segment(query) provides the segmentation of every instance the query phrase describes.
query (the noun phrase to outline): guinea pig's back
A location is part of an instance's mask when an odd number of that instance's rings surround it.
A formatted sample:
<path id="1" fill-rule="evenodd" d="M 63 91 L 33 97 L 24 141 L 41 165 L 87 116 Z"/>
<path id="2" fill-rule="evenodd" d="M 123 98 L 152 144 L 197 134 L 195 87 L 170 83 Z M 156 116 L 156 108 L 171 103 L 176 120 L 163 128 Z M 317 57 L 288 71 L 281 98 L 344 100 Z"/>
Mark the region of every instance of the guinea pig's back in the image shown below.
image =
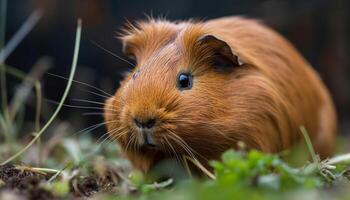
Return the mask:
<path id="1" fill-rule="evenodd" d="M 206 22 L 205 25 L 211 34 L 213 34 L 227 42 L 230 46 L 242 59 L 242 61 L 252 65 L 260 74 L 271 81 L 278 92 L 282 110 L 279 125 L 280 134 L 286 141 L 282 148 L 284 149 L 289 147 L 302 137 L 300 131 L 300 126 L 304 126 L 307 130 L 311 138 L 316 150 L 322 158 L 327 157 L 332 154 L 335 146 L 336 124 L 336 115 L 333 103 L 328 91 L 318 75 L 309 64 L 288 41 L 276 32 L 256 21 L 239 17 L 224 17 Z"/>

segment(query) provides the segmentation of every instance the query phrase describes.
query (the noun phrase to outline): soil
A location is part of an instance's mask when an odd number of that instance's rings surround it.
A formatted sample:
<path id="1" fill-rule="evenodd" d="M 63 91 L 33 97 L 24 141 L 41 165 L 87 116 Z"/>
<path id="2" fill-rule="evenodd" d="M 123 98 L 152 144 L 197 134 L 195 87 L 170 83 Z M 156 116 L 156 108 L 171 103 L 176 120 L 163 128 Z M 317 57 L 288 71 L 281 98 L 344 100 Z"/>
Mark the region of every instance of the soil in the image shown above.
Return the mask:
<path id="1" fill-rule="evenodd" d="M 21 198 L 19 199 L 38 200 L 44 199 L 42 200 L 62 199 L 62 197 L 57 197 L 50 191 L 44 188 L 43 186 L 51 176 L 50 174 L 47 174 L 33 170 L 29 167 L 20 167 L 8 164 L 6 165 L 0 166 L 0 200 L 4 195 L 4 193 L 10 192 Z M 102 191 L 107 192 L 112 190 L 117 184 L 119 180 L 119 177 L 117 173 L 111 169 L 107 169 L 105 172 L 101 173 L 94 172 L 90 175 L 85 177 L 73 177 L 70 181 L 70 193 L 64 199 L 83 199 L 97 193 Z"/>
<path id="2" fill-rule="evenodd" d="M 0 178 L 4 183 L 2 187 L 0 187 L 0 193 L 10 191 L 18 195 L 30 200 L 35 199 L 39 200 L 44 199 L 57 199 L 52 193 L 40 187 L 40 182 L 44 180 L 46 181 L 49 176 L 41 173 L 37 173 L 29 170 L 16 168 L 14 165 L 4 165 L 0 167 Z"/>

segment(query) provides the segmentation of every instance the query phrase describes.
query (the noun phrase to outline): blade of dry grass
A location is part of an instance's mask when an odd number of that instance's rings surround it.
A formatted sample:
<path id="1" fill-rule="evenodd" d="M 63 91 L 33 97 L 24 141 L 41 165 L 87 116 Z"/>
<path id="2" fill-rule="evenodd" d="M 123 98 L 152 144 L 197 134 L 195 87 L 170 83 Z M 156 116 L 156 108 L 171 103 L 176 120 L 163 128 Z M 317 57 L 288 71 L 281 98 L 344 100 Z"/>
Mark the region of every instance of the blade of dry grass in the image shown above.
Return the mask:
<path id="1" fill-rule="evenodd" d="M 36 95 L 36 104 L 35 123 L 35 130 L 37 133 L 40 129 L 40 118 L 41 110 L 42 98 L 41 85 L 40 81 L 38 81 L 39 78 L 38 77 L 34 79 L 32 76 L 28 76 L 23 72 L 13 67 L 6 65 L 6 72 L 11 75 L 21 80 L 27 79 L 27 81 L 32 82 L 34 82 L 34 84 Z M 13 110 L 17 110 L 15 109 L 10 109 Z"/>
<path id="2" fill-rule="evenodd" d="M 70 90 L 75 73 L 78 59 L 79 47 L 80 47 L 81 31 L 81 23 L 82 25 L 81 18 L 80 20 L 79 18 L 77 27 L 75 43 L 73 59 L 70 73 L 68 82 L 62 97 L 60 101 L 60 103 L 53 114 L 43 127 L 31 141 L 22 149 L 14 155 L 12 156 L 8 159 L 1 163 L 1 165 L 7 164 L 8 163 L 15 159 L 23 153 L 30 147 L 34 144 L 43 133 L 50 125 L 56 117 L 63 105 L 63 104 L 67 97 Z"/>
<path id="3" fill-rule="evenodd" d="M 190 161 L 199 169 L 206 175 L 213 180 L 217 179 L 216 178 L 214 174 L 212 173 L 202 165 L 199 161 L 188 156 L 184 155 L 183 158 L 183 159 Z"/>
<path id="4" fill-rule="evenodd" d="M 167 187 L 174 183 L 174 180 L 171 178 L 168 179 L 162 182 L 156 182 L 152 184 L 146 184 L 144 187 L 151 189 L 156 190 L 162 189 Z"/>
<path id="5" fill-rule="evenodd" d="M 42 98 L 43 98 L 41 85 L 40 82 L 36 82 L 35 84 L 36 96 L 36 103 L 35 126 L 35 131 L 38 132 L 40 131 L 40 119 L 42 103 Z"/>
<path id="6" fill-rule="evenodd" d="M 41 102 L 41 85 L 39 81 L 42 76 L 51 66 L 51 62 L 48 58 L 44 57 L 44 58 L 39 59 L 31 70 L 28 75 L 22 76 L 22 83 L 18 88 L 11 102 L 9 107 L 10 115 L 11 120 L 14 120 L 20 107 L 23 106 L 25 101 L 28 97 L 33 87 L 37 90 L 37 110 L 41 105 L 40 100 Z M 35 130 L 39 132 L 39 129 Z"/>
<path id="7" fill-rule="evenodd" d="M 48 183 L 52 183 L 57 177 L 61 175 L 61 173 L 71 165 L 73 164 L 70 162 L 66 164 L 61 170 L 57 170 L 57 171 L 48 181 Z"/>
<path id="8" fill-rule="evenodd" d="M 59 170 L 48 168 L 34 168 L 34 167 L 31 169 L 38 171 L 50 173 L 58 173 L 61 171 Z"/>
<path id="9" fill-rule="evenodd" d="M 340 163 L 345 164 L 349 164 L 350 162 L 350 153 L 347 154 L 339 155 L 329 159 L 327 163 L 327 164 L 331 165 L 340 164 Z"/>
<path id="10" fill-rule="evenodd" d="M 36 101 L 35 122 L 35 133 L 38 134 L 40 130 L 40 120 L 42 104 L 42 100 L 43 96 L 42 94 L 41 85 L 39 81 L 35 82 L 36 97 Z M 37 145 L 39 150 L 38 153 L 38 163 L 36 164 L 41 165 L 42 163 L 41 154 L 42 146 L 41 139 L 40 137 L 37 141 Z"/>

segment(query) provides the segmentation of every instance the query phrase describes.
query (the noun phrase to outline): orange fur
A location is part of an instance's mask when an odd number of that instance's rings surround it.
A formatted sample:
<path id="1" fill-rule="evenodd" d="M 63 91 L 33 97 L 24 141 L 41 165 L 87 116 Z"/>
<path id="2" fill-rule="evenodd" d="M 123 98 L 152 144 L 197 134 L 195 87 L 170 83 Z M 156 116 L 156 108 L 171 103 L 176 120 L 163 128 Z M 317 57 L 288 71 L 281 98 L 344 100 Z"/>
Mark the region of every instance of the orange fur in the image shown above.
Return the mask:
<path id="1" fill-rule="evenodd" d="M 138 65 L 122 82 L 115 95 L 106 102 L 105 111 L 105 119 L 111 137 L 117 140 L 134 166 L 142 170 L 146 171 L 160 160 L 173 156 L 174 151 L 179 155 L 188 154 L 189 150 L 201 161 L 219 158 L 224 151 L 230 148 L 235 148 L 238 141 L 242 141 L 249 147 L 272 153 L 287 149 L 302 139 L 299 129 L 302 124 L 307 129 L 317 152 L 324 158 L 331 155 L 334 149 L 336 130 L 336 116 L 333 104 L 328 92 L 317 74 L 289 42 L 272 30 L 254 20 L 237 17 L 226 17 L 202 22 L 179 22 L 173 23 L 163 20 L 151 20 L 129 27 L 121 38 L 123 42 L 125 52 L 135 57 Z M 207 34 L 212 35 L 227 43 L 233 52 L 244 64 L 227 73 L 221 73 L 212 68 L 209 60 L 214 53 L 205 45 L 198 43 L 198 38 Z M 153 117 L 157 119 L 153 135 L 160 148 L 156 150 L 138 147 L 138 141 L 142 139 L 131 119 L 136 116 L 142 119 Z M 193 75 L 193 89 L 180 92 L 176 86 L 177 73 L 189 70 Z M 132 75 L 137 72 L 138 76 L 133 80 Z"/>

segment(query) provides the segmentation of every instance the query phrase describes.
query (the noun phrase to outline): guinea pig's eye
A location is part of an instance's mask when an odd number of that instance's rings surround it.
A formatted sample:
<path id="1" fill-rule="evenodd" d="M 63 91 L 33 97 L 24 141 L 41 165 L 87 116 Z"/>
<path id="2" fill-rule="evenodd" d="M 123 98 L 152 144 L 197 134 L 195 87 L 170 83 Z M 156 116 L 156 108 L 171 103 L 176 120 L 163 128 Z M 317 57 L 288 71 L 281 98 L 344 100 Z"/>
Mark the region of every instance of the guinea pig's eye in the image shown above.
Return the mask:
<path id="1" fill-rule="evenodd" d="M 132 78 L 135 79 L 136 79 L 140 72 L 140 69 L 139 69 L 133 74 Z"/>
<path id="2" fill-rule="evenodd" d="M 180 73 L 177 78 L 177 86 L 179 90 L 188 90 L 192 88 L 192 83 L 193 85 L 192 80 L 193 78 L 191 74 L 187 73 Z"/>

